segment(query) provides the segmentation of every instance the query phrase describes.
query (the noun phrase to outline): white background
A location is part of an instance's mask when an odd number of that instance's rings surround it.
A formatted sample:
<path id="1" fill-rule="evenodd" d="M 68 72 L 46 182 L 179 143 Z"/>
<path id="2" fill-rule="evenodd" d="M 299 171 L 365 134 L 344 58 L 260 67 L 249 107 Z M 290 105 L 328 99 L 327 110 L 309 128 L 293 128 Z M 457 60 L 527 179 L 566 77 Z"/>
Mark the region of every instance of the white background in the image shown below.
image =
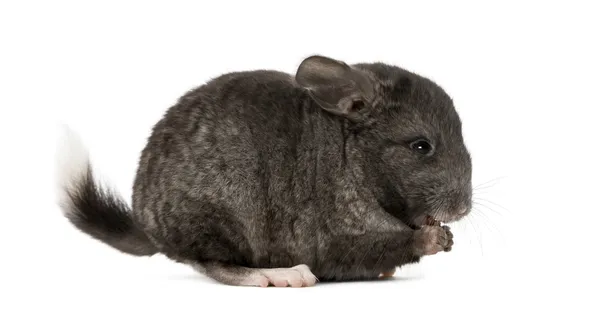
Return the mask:
<path id="1" fill-rule="evenodd" d="M 366 1 L 361 4 L 303 1 L 296 3 L 247 1 L 210 3 L 169 1 L 119 2 L 3 1 L 0 7 L 0 146 L 0 166 L 1 308 L 60 306 L 64 308 L 119 308 L 136 307 L 202 308 L 224 306 L 271 308 L 340 306 L 347 307 L 385 306 L 393 308 L 446 306 L 460 308 L 570 304 L 575 308 L 597 307 L 599 233 L 596 227 L 599 204 L 598 90 L 600 62 L 598 9 L 590 2 L 482 2 Z M 476 194 L 481 204 L 469 219 L 453 225 L 456 244 L 452 252 L 426 258 L 421 264 L 399 271 L 393 281 L 364 283 L 321 284 L 309 289 L 266 289 L 226 287 L 216 283 L 162 257 L 136 258 L 121 254 L 78 232 L 62 218 L 53 198 L 53 164 L 58 124 L 67 124 L 80 134 L 89 148 L 97 171 L 129 200 L 138 157 L 153 124 L 187 90 L 225 72 L 254 69 L 273 69 L 293 73 L 303 57 L 318 53 L 348 62 L 385 61 L 429 77 L 442 85 L 453 98 L 463 120 L 466 140 L 474 158 L 474 185 L 484 184 Z"/>

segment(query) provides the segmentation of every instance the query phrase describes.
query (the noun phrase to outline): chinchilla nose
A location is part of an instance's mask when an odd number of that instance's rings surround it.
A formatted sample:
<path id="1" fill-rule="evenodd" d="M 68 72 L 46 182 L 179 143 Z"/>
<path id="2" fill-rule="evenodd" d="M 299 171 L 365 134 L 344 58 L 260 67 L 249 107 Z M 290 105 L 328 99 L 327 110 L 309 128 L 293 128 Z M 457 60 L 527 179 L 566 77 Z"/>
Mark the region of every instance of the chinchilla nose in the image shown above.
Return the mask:
<path id="1" fill-rule="evenodd" d="M 461 217 L 467 215 L 470 210 L 472 206 L 472 205 L 469 199 L 468 201 L 464 201 L 460 203 L 456 209 L 456 213 L 458 217 Z"/>
<path id="2" fill-rule="evenodd" d="M 460 196 L 458 200 L 459 201 L 458 206 L 456 210 L 457 215 L 461 217 L 467 214 L 468 214 L 472 207 L 472 191 L 470 187 L 469 188 L 461 192 Z"/>

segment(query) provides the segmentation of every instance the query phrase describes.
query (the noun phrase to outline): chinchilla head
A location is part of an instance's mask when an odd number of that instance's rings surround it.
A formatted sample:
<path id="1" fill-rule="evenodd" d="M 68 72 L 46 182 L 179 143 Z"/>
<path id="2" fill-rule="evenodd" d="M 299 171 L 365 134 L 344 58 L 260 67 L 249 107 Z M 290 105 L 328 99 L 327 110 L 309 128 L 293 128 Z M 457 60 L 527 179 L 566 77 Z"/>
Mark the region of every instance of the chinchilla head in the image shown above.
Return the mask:
<path id="1" fill-rule="evenodd" d="M 381 63 L 366 63 L 350 65 L 338 60 L 320 56 L 311 56 L 301 63 L 296 74 L 296 82 L 307 90 L 314 101 L 329 113 L 346 119 L 351 131 L 352 146 L 363 157 L 362 168 L 370 177 L 376 195 L 385 209 L 411 226 L 419 226 L 431 221 L 452 222 L 460 219 L 469 213 L 472 207 L 471 158 L 463 139 L 460 118 L 449 95 L 440 87 L 430 80 L 397 67 Z"/>

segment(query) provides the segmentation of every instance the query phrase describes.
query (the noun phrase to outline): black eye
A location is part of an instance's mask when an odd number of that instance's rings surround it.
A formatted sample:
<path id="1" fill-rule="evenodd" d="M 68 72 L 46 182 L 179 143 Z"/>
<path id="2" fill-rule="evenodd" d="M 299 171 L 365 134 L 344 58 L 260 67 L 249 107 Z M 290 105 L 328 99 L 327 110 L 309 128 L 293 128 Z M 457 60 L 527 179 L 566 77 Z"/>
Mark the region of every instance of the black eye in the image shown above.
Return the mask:
<path id="1" fill-rule="evenodd" d="M 410 144 L 410 148 L 419 153 L 425 155 L 427 155 L 432 153 L 433 149 L 432 145 L 427 141 L 422 139 L 415 141 Z"/>
<path id="2" fill-rule="evenodd" d="M 364 101 L 360 99 L 354 99 L 352 103 L 352 111 L 355 112 L 360 112 L 363 108 L 364 110 L 365 105 Z"/>

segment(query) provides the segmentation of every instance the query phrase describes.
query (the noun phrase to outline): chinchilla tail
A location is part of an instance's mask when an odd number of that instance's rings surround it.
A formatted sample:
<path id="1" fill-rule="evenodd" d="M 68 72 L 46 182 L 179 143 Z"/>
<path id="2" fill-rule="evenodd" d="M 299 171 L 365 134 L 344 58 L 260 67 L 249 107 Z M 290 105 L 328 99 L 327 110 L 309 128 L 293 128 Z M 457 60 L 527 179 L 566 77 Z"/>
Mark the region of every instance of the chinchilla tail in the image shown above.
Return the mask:
<path id="1" fill-rule="evenodd" d="M 158 252 L 142 230 L 134 222 L 131 210 L 126 203 L 120 196 L 101 186 L 95 178 L 91 167 L 87 150 L 77 135 L 68 128 L 64 127 L 64 136 L 61 140 L 60 146 L 56 155 L 57 163 L 56 170 L 57 202 L 61 209 L 63 214 L 77 229 L 94 238 L 124 253 L 139 256 L 149 256 Z"/>

